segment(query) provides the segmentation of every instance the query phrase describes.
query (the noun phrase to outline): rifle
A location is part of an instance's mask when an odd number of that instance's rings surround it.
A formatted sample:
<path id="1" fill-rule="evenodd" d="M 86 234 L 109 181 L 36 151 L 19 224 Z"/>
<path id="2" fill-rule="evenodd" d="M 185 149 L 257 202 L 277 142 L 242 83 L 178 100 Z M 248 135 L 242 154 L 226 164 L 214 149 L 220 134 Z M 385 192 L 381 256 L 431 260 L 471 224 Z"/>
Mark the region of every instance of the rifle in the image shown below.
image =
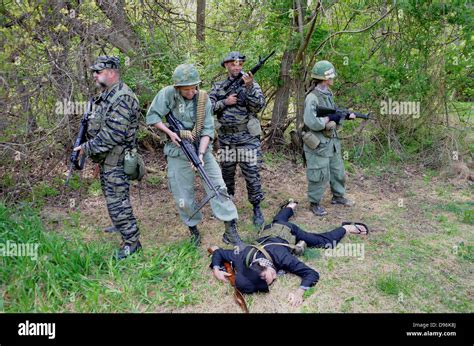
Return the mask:
<path id="1" fill-rule="evenodd" d="M 245 72 L 241 71 L 238 76 L 228 83 L 223 87 L 224 93 L 225 94 L 219 95 L 218 96 L 218 100 L 221 100 L 226 98 L 232 93 L 239 87 L 244 84 L 243 77 L 243 76 Z M 250 69 L 250 71 L 254 76 L 258 71 L 266 62 L 271 56 L 275 54 L 275 50 L 273 50 L 269 55 L 264 58 L 259 57 L 259 61 L 258 62 L 255 66 Z"/>
<path id="2" fill-rule="evenodd" d="M 341 116 L 341 118 L 348 119 L 349 115 L 352 113 L 358 118 L 368 120 L 372 120 L 374 119 L 370 117 L 370 113 L 366 114 L 359 113 L 350 111 L 345 109 L 330 108 L 318 106 L 316 111 L 317 115 L 317 117 L 325 117 L 331 114 L 336 114 Z"/>
<path id="3" fill-rule="evenodd" d="M 181 138 L 180 146 L 184 153 L 187 158 L 196 169 L 208 187 L 213 193 L 208 195 L 194 212 L 188 219 L 188 221 L 192 219 L 197 212 L 205 206 L 212 198 L 217 197 L 221 202 L 225 196 L 225 198 L 230 199 L 230 196 L 219 191 L 221 187 L 219 186 L 214 186 L 211 181 L 204 169 L 202 163 L 197 154 L 198 148 L 199 150 L 197 141 L 192 142 L 185 138 Z M 179 135 L 180 130 L 185 130 L 183 124 L 170 112 L 166 117 L 170 130 Z"/>
<path id="4" fill-rule="evenodd" d="M 234 289 L 234 298 L 237 303 L 242 309 L 245 313 L 249 313 L 248 307 L 247 307 L 244 296 L 243 295 L 235 286 L 235 272 L 232 266 L 229 262 L 224 262 L 224 266 L 225 270 L 228 274 L 231 274 L 228 278 L 230 284 Z M 211 248 L 208 248 L 208 253 L 212 255 L 215 250 L 215 249 Z"/>
<path id="5" fill-rule="evenodd" d="M 79 129 L 78 134 L 74 143 L 73 148 L 79 146 L 86 141 L 86 136 L 88 119 L 89 115 L 92 110 L 93 98 L 91 97 L 87 105 L 87 108 L 85 112 L 81 121 Z M 68 186 L 69 181 L 73 170 L 80 170 L 84 169 L 86 156 L 85 155 L 79 156 L 81 151 L 73 151 L 70 156 L 70 163 L 67 177 L 66 179 L 65 186 Z"/>

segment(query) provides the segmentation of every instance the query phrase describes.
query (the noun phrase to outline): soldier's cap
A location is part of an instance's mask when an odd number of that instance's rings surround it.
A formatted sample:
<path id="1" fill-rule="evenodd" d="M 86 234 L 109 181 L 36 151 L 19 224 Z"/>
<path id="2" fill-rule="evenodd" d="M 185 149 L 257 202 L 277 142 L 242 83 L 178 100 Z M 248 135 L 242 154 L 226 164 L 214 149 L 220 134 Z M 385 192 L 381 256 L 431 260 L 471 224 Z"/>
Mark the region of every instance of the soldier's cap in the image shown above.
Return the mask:
<path id="1" fill-rule="evenodd" d="M 222 68 L 226 62 L 240 60 L 244 61 L 246 60 L 246 56 L 242 55 L 240 52 L 236 51 L 232 51 L 222 60 L 221 64 Z"/>
<path id="2" fill-rule="evenodd" d="M 256 271 L 248 267 L 244 264 L 240 269 L 242 270 L 236 272 L 235 279 L 235 285 L 238 290 L 242 293 L 249 294 L 259 292 L 269 292 L 269 287 L 265 280 L 262 279 Z"/>
<path id="3" fill-rule="evenodd" d="M 120 61 L 118 57 L 112 56 L 99 56 L 96 60 L 94 64 L 89 67 L 94 71 L 100 71 L 104 69 L 119 69 L 120 65 Z"/>

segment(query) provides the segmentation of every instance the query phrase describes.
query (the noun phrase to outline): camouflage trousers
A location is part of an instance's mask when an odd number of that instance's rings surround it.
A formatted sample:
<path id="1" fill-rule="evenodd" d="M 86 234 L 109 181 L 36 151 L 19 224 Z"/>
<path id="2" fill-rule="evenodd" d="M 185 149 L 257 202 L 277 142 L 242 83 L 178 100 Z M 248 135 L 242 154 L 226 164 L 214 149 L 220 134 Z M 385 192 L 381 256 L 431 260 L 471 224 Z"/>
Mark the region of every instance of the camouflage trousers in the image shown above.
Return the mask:
<path id="1" fill-rule="evenodd" d="M 136 219 L 134 216 L 130 200 L 129 192 L 130 188 L 129 179 L 124 170 L 123 165 L 113 167 L 106 165 L 101 165 L 100 176 L 102 191 L 106 200 L 107 207 L 109 215 L 113 224 L 120 233 L 124 242 L 130 245 L 139 239 L 139 231 Z"/>
<path id="2" fill-rule="evenodd" d="M 198 206 L 195 200 L 195 172 L 190 163 L 184 155 L 184 153 L 177 156 L 167 156 L 168 170 L 167 168 L 168 186 L 170 191 L 173 195 L 181 220 L 188 226 L 196 226 L 202 219 L 202 213 L 198 212 L 188 221 L 189 217 L 194 213 Z M 223 197 L 223 201 L 215 197 L 210 200 L 211 208 L 216 218 L 222 221 L 230 221 L 238 218 L 237 208 L 231 199 Z M 204 162 L 204 169 L 213 184 L 220 187 L 219 191 L 228 194 L 223 180 L 221 171 L 211 151 L 207 150 L 203 158 Z M 205 183 L 203 183 L 207 195 L 212 193 Z"/>
<path id="3" fill-rule="evenodd" d="M 221 166 L 223 178 L 227 187 L 229 194 L 235 195 L 235 177 L 237 165 L 239 165 L 246 182 L 248 199 L 251 204 L 258 204 L 264 199 L 264 195 L 262 191 L 261 179 L 259 171 L 263 162 L 260 140 L 255 138 L 245 143 L 233 144 L 222 141 L 219 137 L 219 143 L 220 147 L 218 155 L 218 160 Z"/>

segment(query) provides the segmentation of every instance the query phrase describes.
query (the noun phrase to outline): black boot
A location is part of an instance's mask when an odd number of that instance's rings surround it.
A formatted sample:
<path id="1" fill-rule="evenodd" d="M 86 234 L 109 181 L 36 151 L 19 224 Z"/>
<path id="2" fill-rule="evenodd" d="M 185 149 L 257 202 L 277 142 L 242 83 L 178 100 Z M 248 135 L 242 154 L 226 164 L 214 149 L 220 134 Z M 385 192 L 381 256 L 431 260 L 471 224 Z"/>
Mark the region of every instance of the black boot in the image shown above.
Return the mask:
<path id="1" fill-rule="evenodd" d="M 318 203 L 311 203 L 310 208 L 310 209 L 315 215 L 319 216 L 323 216 L 328 214 L 324 208 Z"/>
<path id="2" fill-rule="evenodd" d="M 130 255 L 138 251 L 142 248 L 140 241 L 137 241 L 133 243 L 123 243 L 116 256 L 117 259 L 124 259 Z"/>
<path id="3" fill-rule="evenodd" d="M 261 229 L 264 223 L 264 217 L 261 211 L 260 206 L 259 204 L 254 204 L 253 211 L 254 215 L 253 216 L 253 223 L 256 228 Z"/>
<path id="4" fill-rule="evenodd" d="M 240 251 L 241 250 L 245 249 L 245 245 L 242 241 L 239 235 L 237 230 L 236 219 L 235 219 L 231 221 L 226 221 L 224 222 L 225 226 L 225 232 L 222 239 L 224 243 L 229 244 L 231 244 L 238 247 Z"/>
<path id="5" fill-rule="evenodd" d="M 201 237 L 198 229 L 197 226 L 188 226 L 189 229 L 191 234 L 191 241 L 196 247 L 200 245 L 201 239 Z"/>

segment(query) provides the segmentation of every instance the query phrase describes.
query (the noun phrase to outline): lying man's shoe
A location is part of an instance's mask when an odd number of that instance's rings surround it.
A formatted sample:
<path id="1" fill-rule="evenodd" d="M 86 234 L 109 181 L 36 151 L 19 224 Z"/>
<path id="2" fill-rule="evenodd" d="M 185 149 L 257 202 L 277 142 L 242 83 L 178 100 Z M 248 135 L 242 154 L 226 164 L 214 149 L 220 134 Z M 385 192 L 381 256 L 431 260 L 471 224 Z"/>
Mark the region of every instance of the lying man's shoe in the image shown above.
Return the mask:
<path id="1" fill-rule="evenodd" d="M 355 205 L 355 202 L 344 197 L 333 197 L 331 203 L 332 204 L 339 204 L 352 207 L 353 206 Z"/>
<path id="2" fill-rule="evenodd" d="M 138 251 L 142 248 L 140 241 L 138 241 L 132 244 L 126 243 L 125 242 L 117 253 L 116 258 L 119 259 L 124 259 L 130 255 Z"/>

